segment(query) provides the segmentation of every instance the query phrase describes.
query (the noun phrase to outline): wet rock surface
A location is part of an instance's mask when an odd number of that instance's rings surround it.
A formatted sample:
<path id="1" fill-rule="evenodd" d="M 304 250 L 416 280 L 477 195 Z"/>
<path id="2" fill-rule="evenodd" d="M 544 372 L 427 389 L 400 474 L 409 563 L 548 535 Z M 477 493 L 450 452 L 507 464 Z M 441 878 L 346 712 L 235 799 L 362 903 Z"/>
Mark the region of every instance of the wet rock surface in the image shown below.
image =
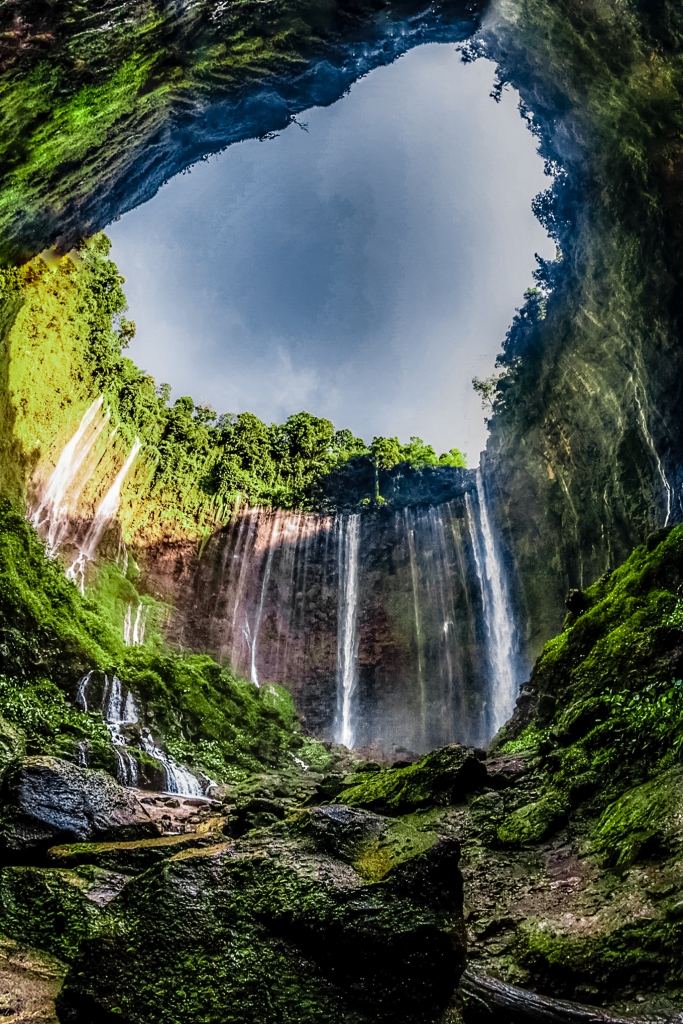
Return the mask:
<path id="1" fill-rule="evenodd" d="M 2 1019 L 19 1024 L 58 1024 L 54 1002 L 67 969 L 65 964 L 41 950 L 34 949 L 0 936 L 0 1015 Z"/>
<path id="2" fill-rule="evenodd" d="M 485 784 L 487 776 L 486 769 L 473 749 L 454 744 L 429 753 L 414 764 L 377 772 L 359 772 L 345 780 L 347 784 L 338 796 L 336 801 L 355 806 L 361 806 L 386 814 L 404 814 L 422 807 L 443 805 L 461 802 L 468 793 L 475 791 Z"/>
<path id="3" fill-rule="evenodd" d="M 133 792 L 122 787 L 104 772 L 81 768 L 53 757 L 34 757 L 25 759 L 15 766 L 4 787 L 4 845 L 6 854 L 53 844 L 61 838 L 84 841 L 96 837 L 104 838 L 112 834 L 129 839 L 159 834 L 160 830 Z"/>

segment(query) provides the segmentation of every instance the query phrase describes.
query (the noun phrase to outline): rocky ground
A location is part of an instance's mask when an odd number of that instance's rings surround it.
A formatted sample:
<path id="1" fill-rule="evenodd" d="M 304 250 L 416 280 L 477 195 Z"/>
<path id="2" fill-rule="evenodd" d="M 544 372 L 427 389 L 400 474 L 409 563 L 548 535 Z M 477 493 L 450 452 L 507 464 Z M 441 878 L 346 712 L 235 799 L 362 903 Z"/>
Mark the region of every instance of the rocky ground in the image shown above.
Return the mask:
<path id="1" fill-rule="evenodd" d="M 38 948 L 58 958 L 37 987 L 34 968 L 19 974 L 4 1014 L 14 1020 L 29 1020 L 26 1007 L 39 1000 L 46 1020 L 65 972 L 67 977 L 58 1000 L 59 1020 L 84 1022 L 108 1018 L 135 1021 L 216 1020 L 257 1021 L 443 1021 L 465 961 L 458 841 L 405 815 L 393 817 L 360 807 L 324 802 L 326 789 L 357 791 L 365 779 L 390 780 L 400 797 L 400 809 L 424 806 L 429 778 L 440 802 L 462 798 L 486 776 L 480 761 L 464 748 L 454 747 L 423 760 L 417 785 L 410 785 L 404 768 L 383 771 L 341 753 L 327 777 L 298 767 L 255 776 L 207 801 L 125 790 L 101 773 L 49 758 L 23 758 L 5 780 L 4 866 L 0 871 L 0 928 L 18 942 L 27 965 L 39 962 Z M 361 770 L 345 774 L 349 762 Z"/>
<path id="2" fill-rule="evenodd" d="M 607 1016 L 589 1020 L 677 1021 L 676 970 L 661 949 L 676 940 L 683 904 L 683 864 L 678 850 L 666 858 L 654 849 L 627 868 L 610 867 L 596 848 L 594 822 L 579 819 L 542 841 L 513 849 L 500 841 L 501 823 L 537 798 L 544 781 L 537 753 L 489 754 L 455 746 L 434 751 L 412 765 L 385 767 L 340 752 L 327 775 L 301 768 L 266 771 L 236 785 L 222 787 L 210 801 L 123 790 L 100 773 L 45 758 L 25 758 L 6 780 L 4 866 L 0 871 L 0 928 L 8 937 L 0 949 L 8 990 L 2 1015 L 14 1021 L 55 1021 L 54 999 L 62 1022 L 123 1021 L 139 1024 L 191 1021 L 393 1022 L 442 1024 L 481 1019 L 467 983 L 456 992 L 467 950 L 469 979 L 485 975 L 553 998 L 604 1005 Z M 567 1020 L 552 1002 L 552 1016 L 510 1015 L 505 1020 Z M 681 812 L 674 810 L 671 826 L 680 828 Z"/>

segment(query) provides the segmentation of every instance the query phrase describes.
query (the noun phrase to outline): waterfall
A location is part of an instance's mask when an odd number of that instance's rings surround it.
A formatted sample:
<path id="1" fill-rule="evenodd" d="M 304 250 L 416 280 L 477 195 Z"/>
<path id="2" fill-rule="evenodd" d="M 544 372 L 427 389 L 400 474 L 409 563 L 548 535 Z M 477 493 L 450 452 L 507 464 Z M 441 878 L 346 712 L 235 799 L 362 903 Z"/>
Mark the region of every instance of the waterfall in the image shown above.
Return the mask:
<path id="1" fill-rule="evenodd" d="M 409 556 L 412 593 L 413 612 L 415 631 L 417 655 L 417 673 L 420 703 L 420 711 L 421 737 L 424 742 L 427 726 L 427 698 L 424 673 L 424 643 L 420 609 L 418 569 L 415 546 L 415 532 L 409 521 L 409 510 L 405 508 L 405 524 Z"/>
<path id="2" fill-rule="evenodd" d="M 132 617 L 132 603 L 128 604 L 125 613 L 123 627 L 123 638 L 126 646 L 136 646 L 144 643 L 148 607 L 140 601 L 137 605 L 135 618 Z"/>
<path id="3" fill-rule="evenodd" d="M 93 673 L 90 671 L 80 679 L 77 685 L 76 703 L 84 712 L 88 712 L 87 697 L 87 689 Z"/>
<path id="4" fill-rule="evenodd" d="M 257 533 L 259 509 L 252 509 L 247 513 L 248 523 L 242 550 L 239 549 L 239 543 L 242 536 L 244 521 L 241 522 L 238 534 L 235 552 L 233 558 L 238 561 L 240 565 L 234 599 L 232 622 L 232 640 L 230 660 L 235 664 L 237 660 L 237 654 L 235 642 L 235 637 L 237 633 L 236 626 L 243 593 L 249 569 L 251 555 L 253 551 Z M 251 651 L 251 639 L 249 634 L 249 646 Z M 246 630 L 250 629 L 246 620 Z"/>
<path id="5" fill-rule="evenodd" d="M 122 785 L 129 788 L 133 788 L 137 786 L 139 772 L 137 762 L 134 756 L 127 750 L 116 746 L 117 766 L 117 781 Z"/>
<path id="6" fill-rule="evenodd" d="M 442 681 L 439 714 L 440 721 L 450 729 L 455 718 L 457 696 L 455 690 L 456 679 L 462 679 L 463 673 L 455 631 L 455 623 L 456 617 L 453 594 L 455 573 L 449 558 L 443 516 L 444 509 L 430 508 L 427 516 L 433 553 L 433 581 L 436 592 L 437 622 L 440 626 L 439 633 L 439 675 Z M 444 510 L 450 514 L 450 506 L 446 505 Z"/>
<path id="7" fill-rule="evenodd" d="M 336 741 L 351 749 L 354 744 L 356 721 L 355 702 L 358 688 L 357 663 L 359 640 L 357 625 L 360 531 L 360 513 L 341 518 L 338 530 L 338 559 L 339 583 L 337 649 L 337 696 Z"/>
<path id="8" fill-rule="evenodd" d="M 187 769 L 174 760 L 171 756 L 159 748 L 155 743 L 148 729 L 142 728 L 140 741 L 145 752 L 161 763 L 165 773 L 165 792 L 186 796 L 203 796 L 203 787 L 196 777 Z"/>
<path id="9" fill-rule="evenodd" d="M 70 502 L 77 498 L 85 482 L 78 488 L 76 482 L 80 471 L 110 417 L 108 409 L 104 416 L 99 415 L 104 399 L 100 396 L 92 402 L 84 414 L 76 432 L 65 446 L 49 479 L 40 504 L 30 515 L 30 522 L 39 530 L 46 528 L 45 540 L 47 553 L 54 556 L 69 527 L 68 514 Z"/>
<path id="10" fill-rule="evenodd" d="M 491 528 L 481 470 L 476 473 L 477 522 L 473 513 L 470 495 L 467 495 L 467 505 L 470 518 L 477 575 L 480 583 L 487 639 L 487 651 L 491 675 L 489 717 L 490 729 L 494 734 L 511 715 L 517 694 L 515 629 L 513 615 L 503 571 Z"/>
<path id="11" fill-rule="evenodd" d="M 135 787 L 139 780 L 139 766 L 123 727 L 138 724 L 139 712 L 132 692 L 128 690 L 124 699 L 124 690 L 118 675 L 105 675 L 101 704 L 101 712 L 115 748 L 117 760 L 117 780 L 124 786 Z M 203 786 L 194 775 L 157 745 L 147 727 L 140 729 L 139 743 L 141 748 L 163 766 L 165 780 L 164 788 L 166 792 L 186 796 L 203 796 Z M 78 682 L 76 702 L 85 712 L 88 708 L 87 693 L 93 674 L 89 672 Z M 79 749 L 79 763 L 86 754 Z"/>
<path id="12" fill-rule="evenodd" d="M 140 602 L 138 605 L 135 620 L 133 624 L 132 645 L 140 645 L 144 644 L 145 633 L 146 627 L 146 623 L 149 607 Z"/>
<path id="13" fill-rule="evenodd" d="M 270 578 L 277 537 L 280 525 L 280 513 L 274 513 L 269 540 L 259 602 L 255 619 L 254 628 L 251 634 L 251 650 L 250 679 L 258 688 L 259 680 L 257 665 L 257 646 L 266 594 Z"/>
<path id="14" fill-rule="evenodd" d="M 127 606 L 124 618 L 123 629 L 123 635 L 124 643 L 127 647 L 131 645 L 132 632 L 131 615 L 131 605 L 130 602 Z"/>
<path id="15" fill-rule="evenodd" d="M 85 563 L 94 559 L 97 549 L 106 529 L 118 510 L 122 487 L 141 447 L 141 440 L 136 437 L 132 449 L 109 489 L 98 506 L 83 543 L 80 547 L 79 555 L 66 572 L 67 577 L 79 583 L 82 593 L 84 589 Z"/>
<path id="16" fill-rule="evenodd" d="M 193 649 L 214 652 L 257 685 L 267 680 L 287 686 L 311 733 L 356 748 L 374 747 L 391 758 L 453 742 L 484 746 L 511 711 L 515 695 L 517 653 L 505 578 L 496 547 L 493 522 L 474 472 L 461 471 L 456 496 L 440 504 L 331 517 L 294 512 L 245 509 L 211 538 L 172 595 L 177 610 L 167 626 L 169 638 Z M 144 613 L 131 604 L 129 631 L 132 644 L 138 613 L 141 627 Z"/>
<path id="17" fill-rule="evenodd" d="M 634 391 L 634 396 L 637 407 L 643 435 L 645 440 L 653 455 L 662 484 L 666 495 L 667 505 L 664 526 L 668 526 L 672 514 L 673 496 L 673 489 L 666 475 L 663 464 L 658 452 L 653 438 L 648 426 L 645 414 L 638 392 L 637 386 L 632 376 L 630 378 Z"/>

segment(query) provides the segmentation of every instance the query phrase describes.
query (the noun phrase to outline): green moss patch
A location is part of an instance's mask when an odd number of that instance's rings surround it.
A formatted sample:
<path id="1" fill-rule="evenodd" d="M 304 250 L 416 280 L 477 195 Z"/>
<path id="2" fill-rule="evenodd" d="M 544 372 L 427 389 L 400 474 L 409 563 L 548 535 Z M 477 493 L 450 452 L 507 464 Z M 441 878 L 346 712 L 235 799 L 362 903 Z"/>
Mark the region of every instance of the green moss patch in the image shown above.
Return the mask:
<path id="1" fill-rule="evenodd" d="M 676 768 L 642 785 L 629 790 L 605 810 L 596 829 L 594 840 L 597 849 L 605 854 L 609 862 L 620 867 L 628 867 L 641 856 L 648 854 L 660 857 L 665 850 L 667 854 L 683 851 L 683 769 Z"/>
<path id="2" fill-rule="evenodd" d="M 552 833 L 562 821 L 566 820 L 567 806 L 561 795 L 556 793 L 546 795 L 541 799 L 521 807 L 510 814 L 497 829 L 497 840 L 505 845 L 519 846 L 540 841 Z"/>
<path id="3" fill-rule="evenodd" d="M 45 950 L 66 961 L 74 958 L 82 941 L 93 932 L 104 907 L 121 889 L 126 879 L 94 867 L 85 867 L 76 871 L 34 867 L 5 867 L 0 870 L 0 929 L 10 937 Z"/>
<path id="4" fill-rule="evenodd" d="M 183 851 L 208 847 L 224 840 L 212 833 L 196 834 L 188 834 L 167 836 L 151 839 L 127 842 L 87 843 L 76 843 L 52 847 L 48 852 L 48 859 L 55 867 L 70 868 L 82 865 L 94 865 L 99 868 L 136 874 L 167 858 Z"/>
<path id="5" fill-rule="evenodd" d="M 334 801 L 352 806 L 366 807 L 379 813 L 394 815 L 404 814 L 421 807 L 426 807 L 463 801 L 466 795 L 485 784 L 487 771 L 470 749 L 456 744 L 431 752 L 409 767 L 360 773 L 360 781 L 346 787 Z"/>

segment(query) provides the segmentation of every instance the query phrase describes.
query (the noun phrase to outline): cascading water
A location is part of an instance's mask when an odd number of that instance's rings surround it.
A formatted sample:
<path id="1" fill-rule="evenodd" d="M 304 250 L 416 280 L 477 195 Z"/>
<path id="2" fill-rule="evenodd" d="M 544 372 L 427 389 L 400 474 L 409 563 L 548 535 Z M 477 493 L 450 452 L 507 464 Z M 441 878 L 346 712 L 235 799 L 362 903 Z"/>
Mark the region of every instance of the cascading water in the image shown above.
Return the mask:
<path id="1" fill-rule="evenodd" d="M 335 739 L 351 749 L 354 745 L 357 709 L 356 704 L 358 685 L 358 603 L 359 557 L 361 530 L 361 518 L 358 513 L 340 518 L 337 533 L 339 577 L 338 626 L 337 639 L 337 709 L 335 727 Z"/>
<path id="2" fill-rule="evenodd" d="M 67 577 L 78 582 L 82 593 L 84 588 L 85 568 L 87 562 L 93 560 L 105 531 L 118 511 L 122 487 L 141 447 L 141 442 L 139 438 L 135 438 L 131 451 L 107 492 L 97 508 L 92 522 L 89 527 L 84 540 L 79 547 L 79 555 L 66 572 Z"/>
<path id="3" fill-rule="evenodd" d="M 69 530 L 69 515 L 72 507 L 76 502 L 88 478 L 80 473 L 110 417 L 109 410 L 102 414 L 103 397 L 99 396 L 92 403 L 84 414 L 76 432 L 65 446 L 50 477 L 39 505 L 30 515 L 30 521 L 44 535 L 47 552 L 53 557 Z"/>
<path id="4" fill-rule="evenodd" d="M 490 669 L 489 716 L 491 732 L 495 733 L 511 715 L 517 694 L 516 662 L 517 656 L 513 615 L 503 571 L 491 528 L 482 474 L 477 469 L 476 478 L 476 515 L 471 500 L 467 495 L 468 509 L 473 525 L 474 553 L 481 590 L 487 638 L 487 650 Z"/>
<path id="5" fill-rule="evenodd" d="M 273 559 L 275 553 L 281 517 L 277 514 L 273 516 L 271 532 L 267 549 L 264 572 L 259 601 L 255 618 L 254 628 L 249 634 L 251 650 L 250 678 L 252 683 L 259 687 L 259 679 L 257 665 L 258 640 L 261 624 L 265 599 L 271 574 Z"/>
<path id="6" fill-rule="evenodd" d="M 134 697 L 130 689 L 125 693 L 119 676 L 105 674 L 100 709 L 114 745 L 117 757 L 117 779 L 123 786 L 136 787 L 140 776 L 138 761 L 132 752 L 135 748 L 129 740 L 125 727 L 138 725 L 140 716 Z M 156 760 L 164 772 L 164 791 L 178 795 L 199 797 L 203 795 L 203 787 L 197 778 L 156 744 L 148 728 L 142 727 L 139 731 L 139 747 Z M 90 672 L 78 681 L 76 702 L 83 710 L 88 711 L 88 692 L 94 673 Z M 83 761 L 87 762 L 87 753 L 83 751 Z"/>
<path id="7" fill-rule="evenodd" d="M 458 471 L 454 497 L 447 501 L 333 517 L 256 508 L 245 509 L 209 540 L 198 559 L 188 555 L 181 572 L 155 574 L 155 564 L 146 563 L 149 585 L 171 595 L 176 608 L 165 629 L 168 639 L 190 649 L 209 652 L 258 684 L 266 680 L 287 686 L 311 733 L 385 756 L 404 756 L 455 741 L 484 746 L 512 709 L 516 695 L 518 663 L 510 601 L 481 484 L 473 472 Z M 131 608 L 131 638 L 135 610 Z"/>
<path id="8" fill-rule="evenodd" d="M 76 703 L 84 712 L 88 712 L 87 695 L 87 689 L 93 674 L 91 670 L 78 681 L 77 688 Z"/>
<path id="9" fill-rule="evenodd" d="M 137 605 L 134 619 L 132 612 L 132 604 L 127 604 L 123 626 L 123 638 L 126 646 L 136 646 L 144 644 L 147 617 L 149 608 L 140 601 Z"/>
<path id="10" fill-rule="evenodd" d="M 424 649 L 420 605 L 418 575 L 414 529 L 410 521 L 410 509 L 405 509 L 404 515 L 409 556 L 413 605 L 413 611 L 417 659 L 417 679 L 419 694 L 421 731 L 423 738 L 426 733 L 427 701 L 424 672 Z"/>

